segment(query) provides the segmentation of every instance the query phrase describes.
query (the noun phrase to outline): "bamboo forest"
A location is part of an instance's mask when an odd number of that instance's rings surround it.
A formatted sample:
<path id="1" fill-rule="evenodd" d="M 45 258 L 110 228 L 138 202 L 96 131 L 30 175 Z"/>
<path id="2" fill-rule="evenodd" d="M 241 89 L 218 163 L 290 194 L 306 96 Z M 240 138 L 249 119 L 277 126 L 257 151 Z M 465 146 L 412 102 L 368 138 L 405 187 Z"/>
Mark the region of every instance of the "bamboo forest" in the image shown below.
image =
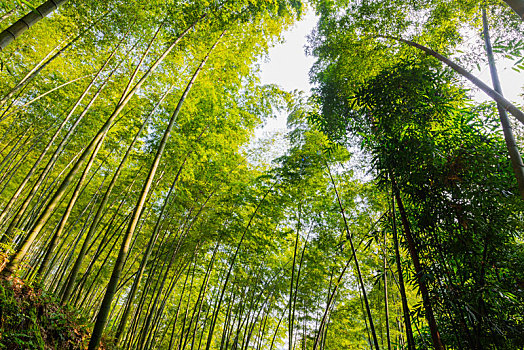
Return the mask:
<path id="1" fill-rule="evenodd" d="M 524 0 L 0 0 L 0 350 L 53 349 L 236 349 L 240 350 L 427 349 L 524 349 L 524 163 L 524 79 Z M 306 17 L 314 20 L 300 53 L 314 62 L 303 74 L 312 86 L 309 92 L 261 80 L 262 67 L 272 49 Z M 280 132 L 263 131 L 276 117 L 286 121 Z"/>

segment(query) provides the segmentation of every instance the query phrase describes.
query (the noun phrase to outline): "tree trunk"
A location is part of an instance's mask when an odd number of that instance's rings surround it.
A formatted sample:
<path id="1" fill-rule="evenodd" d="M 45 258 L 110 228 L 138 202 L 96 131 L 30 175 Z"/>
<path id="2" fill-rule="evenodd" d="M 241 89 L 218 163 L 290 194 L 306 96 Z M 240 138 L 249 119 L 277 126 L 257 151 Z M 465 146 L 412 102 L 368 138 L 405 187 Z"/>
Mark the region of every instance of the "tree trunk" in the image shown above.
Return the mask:
<path id="1" fill-rule="evenodd" d="M 396 199 L 401 217 L 401 221 L 403 226 L 406 239 L 415 270 L 417 280 L 422 297 L 425 311 L 425 315 L 429 326 L 433 344 L 436 350 L 443 350 L 445 349 L 442 343 L 433 312 L 428 289 L 424 277 L 424 271 L 420 262 L 417 249 L 411 231 L 407 215 L 400 196 L 400 192 L 394 179 L 392 179 Z"/>
<path id="2" fill-rule="evenodd" d="M 63 47 L 59 50 L 57 46 L 39 63 L 20 80 L 11 91 L 4 96 L 0 101 L 0 105 L 4 104 L 10 98 L 17 92 L 32 81 L 36 77 L 40 74 L 40 72 L 44 69 L 58 57 L 67 50 L 78 40 L 86 33 L 94 27 L 102 19 L 107 15 L 107 13 L 97 19 L 84 29 L 75 37 L 71 40 Z M 51 55 L 57 48 L 58 50 L 55 54 Z"/>
<path id="3" fill-rule="evenodd" d="M 511 125 L 505 109 L 499 104 L 497 104 L 499 115 L 506 144 L 509 154 L 512 166 L 517 180 L 518 186 L 522 199 L 524 199 L 524 165 L 514 137 Z M 494 90 L 502 96 L 503 95 L 501 86 L 498 75 L 492 48 L 486 11 L 483 7 L 482 11 L 483 25 L 483 32 L 491 76 Z M 520 1 L 523 5 L 524 1 Z M 524 5 L 523 6 L 523 12 L 524 10 Z"/>
<path id="4" fill-rule="evenodd" d="M 46 146 L 22 182 L 18 187 L 17 191 L 13 194 L 0 215 L 0 222 L 2 222 L 5 216 L 18 198 L 27 184 L 30 180 L 62 131 L 67 124 L 74 113 L 100 76 L 116 52 L 117 52 L 118 45 L 106 60 L 102 66 L 75 102 L 73 106 L 60 125 L 53 136 L 48 142 Z M 11 224 L 5 233 L 9 235 L 19 219 L 24 213 L 25 210 L 29 204 L 29 201 L 32 196 L 38 189 L 39 185 L 50 169 L 51 165 L 56 158 L 66 142 L 74 131 L 83 117 L 81 115 L 76 121 L 62 141 L 47 164 L 44 171 L 41 174 L 35 185 L 32 189 L 30 194 L 23 203 L 21 208 L 17 213 Z M 83 112 L 87 113 L 87 107 Z M 91 102 L 91 105 L 94 101 L 94 97 Z M 108 80 L 106 79 L 104 87 Z"/>
<path id="5" fill-rule="evenodd" d="M 278 334 L 278 330 L 280 327 L 281 323 L 285 316 L 285 311 L 284 311 L 279 319 L 279 321 L 275 329 L 275 331 L 273 335 L 269 350 L 273 350 L 276 338 Z"/>
<path id="6" fill-rule="evenodd" d="M 291 273 L 290 288 L 289 296 L 290 304 L 289 302 L 288 331 L 288 349 L 293 350 L 293 341 L 294 307 L 293 309 L 294 303 L 290 301 L 295 299 L 293 298 L 294 290 L 294 277 L 297 251 L 299 242 L 300 234 L 301 209 L 301 205 L 299 203 L 298 209 L 299 211 L 297 227 L 296 238 L 293 257 L 293 261 L 291 269 Z"/>
<path id="7" fill-rule="evenodd" d="M 213 334 L 220 308 L 226 289 L 230 277 L 237 257 L 244 239 L 252 222 L 257 214 L 258 210 L 273 187 L 272 185 L 267 192 L 266 191 L 263 197 L 259 202 L 252 215 L 251 216 L 249 221 L 241 237 L 231 260 L 229 263 L 229 268 L 225 278 L 217 304 L 215 312 L 212 317 L 209 331 L 205 349 L 208 350 L 210 349 L 213 337 Z"/>
<path id="8" fill-rule="evenodd" d="M 384 254 L 383 261 L 384 283 L 384 306 L 385 310 L 386 328 L 387 342 L 388 350 L 391 350 L 391 340 L 390 331 L 389 314 L 388 291 L 387 268 L 387 236 L 384 231 Z"/>
<path id="9" fill-rule="evenodd" d="M 370 323 L 370 327 L 373 339 L 373 342 L 376 350 L 380 349 L 373 321 L 365 287 L 357 257 L 355 248 L 353 242 L 352 236 L 349 231 L 349 228 L 345 214 L 345 211 L 343 206 L 337 189 L 332 175 L 327 163 L 326 161 L 326 165 L 330 178 L 331 182 L 334 188 L 341 215 L 342 215 L 346 232 L 346 236 L 348 241 L 349 241 L 358 276 L 359 282 L 363 297 L 368 318 Z"/>
<path id="10" fill-rule="evenodd" d="M 312 350 L 316 350 L 321 339 L 322 332 L 326 324 L 329 312 L 334 300 L 335 295 L 337 291 L 343 277 L 345 273 L 349 267 L 353 257 L 352 255 L 348 260 L 341 272 L 338 278 L 333 287 L 333 292 L 329 293 L 328 298 L 324 312 L 322 318 L 320 322 L 318 331 L 315 337 Z M 331 278 L 330 280 L 330 286 L 331 284 Z M 333 274 L 330 275 L 333 276 Z"/>
<path id="11" fill-rule="evenodd" d="M 195 321 L 195 325 L 192 338 L 191 345 L 191 349 L 193 349 L 200 318 L 201 311 L 204 303 L 205 296 L 211 275 L 211 272 L 213 268 L 217 252 L 220 245 L 220 241 L 218 241 L 215 246 L 213 253 L 205 273 L 204 280 L 202 283 L 196 303 L 198 304 L 198 310 L 195 318 L 196 304 L 193 313 L 189 326 L 188 334 L 190 333 L 191 325 L 194 318 Z M 187 335 L 184 342 L 183 349 L 185 349 L 188 339 Z"/>
<path id="12" fill-rule="evenodd" d="M 94 73 L 90 73 L 83 76 L 76 78 L 64 83 L 57 86 L 37 96 L 22 105 L 18 106 L 13 110 L 10 110 L 10 112 L 6 114 L 7 110 L 4 111 L 2 117 L 0 117 L 0 122 L 4 121 L 7 118 L 12 115 L 16 112 L 23 109 L 28 106 L 37 101 L 41 99 L 55 91 L 81 80 L 85 79 L 94 75 L 96 74 Z"/>
<path id="13" fill-rule="evenodd" d="M 509 112 L 522 123 L 524 124 L 524 113 L 513 104 L 501 95 L 465 69 L 459 65 L 442 55 L 433 50 L 414 42 L 400 38 L 391 36 L 376 36 L 378 37 L 390 39 L 404 43 L 408 45 L 419 49 L 436 58 L 447 65 L 461 75 L 467 79 L 484 92 L 495 101 L 503 108 Z"/>
<path id="14" fill-rule="evenodd" d="M 0 33 L 0 51 L 6 48 L 10 43 L 21 35 L 32 26 L 36 23 L 42 19 L 47 16 L 59 7 L 69 0 L 48 0 L 38 7 L 37 7 L 35 11 L 32 11 L 23 17 L 8 28 Z"/>
<path id="15" fill-rule="evenodd" d="M 398 239 L 396 221 L 396 214 L 395 205 L 394 190 L 392 190 L 392 230 L 395 253 L 395 257 L 397 270 L 399 281 L 399 289 L 401 297 L 403 315 L 406 331 L 406 335 L 408 346 L 408 350 L 415 350 L 415 345 L 411 323 L 411 319 L 409 309 L 402 270 L 402 266 L 400 258 L 399 244 Z"/>
<path id="16" fill-rule="evenodd" d="M 5 233 L 9 235 L 19 223 L 26 211 L 33 197 L 39 189 L 45 179 L 76 129 L 100 95 L 112 76 L 119 67 L 122 62 L 120 62 L 105 79 L 94 95 L 70 128 L 48 161 L 44 169 L 38 177 L 26 198 L 15 214 Z M 95 76 L 84 90 L 73 106 L 55 134 L 29 172 L 15 194 L 11 198 L 9 202 L 6 206 L 6 209 L 13 205 L 16 200 L 40 163 L 42 161 L 61 131 L 74 113 L 82 101 L 88 93 L 116 53 L 121 44 L 124 42 L 125 36 L 115 48 L 98 71 Z M 7 213 L 3 210 L 1 218 Z"/>
<path id="17" fill-rule="evenodd" d="M 108 201 L 109 197 L 132 150 L 151 117 L 152 117 L 155 111 L 163 101 L 167 94 L 171 89 L 169 89 L 160 100 L 143 122 L 133 139 L 113 176 L 111 181 L 98 208 L 87 234 L 78 256 L 73 267 L 70 275 L 61 297 L 61 302 L 65 303 L 69 298 L 76 280 L 77 276 L 91 240 L 97 228 Z"/>
<path id="18" fill-rule="evenodd" d="M 127 255 L 131 238 L 132 238 L 147 196 L 164 150 L 172 129 L 184 102 L 187 96 L 200 72 L 206 63 L 211 53 L 218 44 L 224 34 L 223 32 L 198 67 L 183 93 L 165 131 L 162 139 L 156 153 L 155 158 L 145 182 L 140 196 L 122 243 L 102 304 L 99 311 L 89 344 L 89 350 L 93 350 L 97 349 L 101 339 L 103 330 L 107 321 L 107 317 L 109 312 L 123 264 L 124 259 Z"/>
<path id="19" fill-rule="evenodd" d="M 131 89 L 124 91 L 127 93 L 116 106 L 113 112 L 80 156 L 55 193 L 52 198 L 38 218 L 33 228 L 19 249 L 13 256 L 10 261 L 1 273 L 4 276 L 9 276 L 16 270 L 27 251 L 44 226 L 46 222 L 53 212 L 57 204 L 64 194 L 66 189 L 72 181 L 89 155 L 92 153 L 99 141 L 103 141 L 103 137 L 112 125 L 116 118 L 122 111 L 129 101 L 141 87 L 145 81 L 175 47 L 204 16 L 194 22 L 167 47 L 162 54 L 144 74 L 136 84 Z"/>
<path id="20" fill-rule="evenodd" d="M 126 325 L 127 321 L 136 292 L 140 284 L 143 274 L 151 253 L 153 247 L 157 239 L 166 208 L 167 208 L 168 204 L 186 160 L 182 163 L 166 197 L 163 204 L 156 223 L 142 259 L 139 269 L 135 277 L 133 284 L 127 297 L 127 301 L 118 327 L 114 339 L 116 346 L 120 343 L 123 332 Z"/>
<path id="21" fill-rule="evenodd" d="M 524 0 L 504 0 L 505 3 L 509 6 L 510 6 L 513 11 L 518 14 L 521 19 L 524 19 Z"/>
<path id="22" fill-rule="evenodd" d="M 40 267 L 37 273 L 38 276 L 41 277 L 42 273 L 47 269 L 50 257 L 57 243 L 60 238 L 74 206 L 80 195 L 83 184 L 92 166 L 96 154 L 102 143 L 99 143 L 96 147 L 96 149 L 92 156 L 89 160 L 76 186 L 67 206 L 65 211 L 62 215 L 58 228 L 52 236 L 51 240 L 46 248 L 46 252 L 44 258 Z"/>

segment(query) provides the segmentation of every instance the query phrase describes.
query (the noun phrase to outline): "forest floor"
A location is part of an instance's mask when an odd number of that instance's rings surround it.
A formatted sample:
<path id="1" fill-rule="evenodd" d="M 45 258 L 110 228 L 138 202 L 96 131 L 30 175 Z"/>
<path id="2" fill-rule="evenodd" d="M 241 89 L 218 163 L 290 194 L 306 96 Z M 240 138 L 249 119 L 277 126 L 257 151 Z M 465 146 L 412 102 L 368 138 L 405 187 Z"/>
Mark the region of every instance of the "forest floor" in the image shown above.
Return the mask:
<path id="1" fill-rule="evenodd" d="M 77 311 L 62 305 L 51 295 L 47 293 L 40 287 L 28 285 L 18 278 L 0 279 L 0 350 L 59 349 L 85 349 L 89 340 L 90 330 L 89 322 Z M 103 346 L 99 349 L 108 349 Z"/>

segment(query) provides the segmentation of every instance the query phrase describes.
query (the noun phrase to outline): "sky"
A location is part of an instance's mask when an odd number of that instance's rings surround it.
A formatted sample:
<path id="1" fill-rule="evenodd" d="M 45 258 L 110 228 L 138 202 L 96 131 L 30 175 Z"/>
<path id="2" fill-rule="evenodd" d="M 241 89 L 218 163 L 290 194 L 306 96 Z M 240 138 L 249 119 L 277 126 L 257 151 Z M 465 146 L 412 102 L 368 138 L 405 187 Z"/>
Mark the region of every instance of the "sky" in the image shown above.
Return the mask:
<path id="1" fill-rule="evenodd" d="M 305 55 L 305 47 L 307 44 L 307 37 L 315 27 L 317 19 L 314 15 L 312 11 L 308 11 L 304 18 L 284 34 L 284 44 L 278 44 L 269 50 L 269 59 L 261 64 L 261 80 L 263 84 L 276 84 L 280 86 L 285 90 L 292 91 L 296 89 L 308 92 L 310 88 L 309 79 L 309 70 L 314 62 L 314 58 Z"/>
<path id="2" fill-rule="evenodd" d="M 262 84 L 276 84 L 286 91 L 300 90 L 309 93 L 311 86 L 309 82 L 309 71 L 315 60 L 313 57 L 306 56 L 305 51 L 305 47 L 307 44 L 307 37 L 315 27 L 317 19 L 311 9 L 304 17 L 287 31 L 283 35 L 284 43 L 276 45 L 269 50 L 268 57 L 261 62 L 261 73 L 260 78 Z M 280 130 L 285 130 L 286 126 L 286 115 L 282 114 L 268 121 L 264 127 L 256 130 L 255 136 L 258 138 L 265 134 Z"/>

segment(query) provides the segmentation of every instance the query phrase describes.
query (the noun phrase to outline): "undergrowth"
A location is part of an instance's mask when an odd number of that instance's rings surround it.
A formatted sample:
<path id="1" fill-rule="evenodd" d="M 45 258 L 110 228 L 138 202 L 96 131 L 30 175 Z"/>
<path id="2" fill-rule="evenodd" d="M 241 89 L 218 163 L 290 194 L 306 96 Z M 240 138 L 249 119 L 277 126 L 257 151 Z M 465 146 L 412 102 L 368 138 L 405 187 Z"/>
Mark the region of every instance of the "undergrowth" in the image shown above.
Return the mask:
<path id="1" fill-rule="evenodd" d="M 84 349 L 89 339 L 88 322 L 77 311 L 62 305 L 53 297 L 37 286 L 30 286 L 17 279 L 4 280 L 0 278 L 0 350 L 57 349 Z"/>

